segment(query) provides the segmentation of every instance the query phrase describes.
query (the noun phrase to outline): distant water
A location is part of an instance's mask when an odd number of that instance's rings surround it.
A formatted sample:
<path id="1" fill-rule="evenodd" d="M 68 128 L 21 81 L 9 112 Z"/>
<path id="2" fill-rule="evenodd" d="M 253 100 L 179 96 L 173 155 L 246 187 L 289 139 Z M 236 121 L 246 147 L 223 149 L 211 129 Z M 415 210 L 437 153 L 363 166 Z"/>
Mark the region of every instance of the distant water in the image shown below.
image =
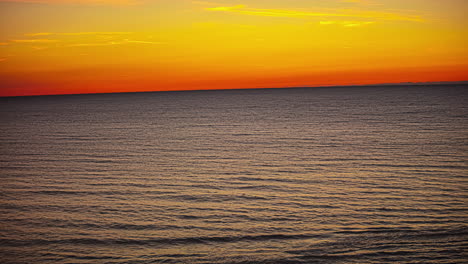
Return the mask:
<path id="1" fill-rule="evenodd" d="M 330 263 L 466 263 L 468 248 L 468 164 L 468 87 L 458 86 L 369 87 L 247 90 L 58 96 L 0 99 L 0 263 Z"/>

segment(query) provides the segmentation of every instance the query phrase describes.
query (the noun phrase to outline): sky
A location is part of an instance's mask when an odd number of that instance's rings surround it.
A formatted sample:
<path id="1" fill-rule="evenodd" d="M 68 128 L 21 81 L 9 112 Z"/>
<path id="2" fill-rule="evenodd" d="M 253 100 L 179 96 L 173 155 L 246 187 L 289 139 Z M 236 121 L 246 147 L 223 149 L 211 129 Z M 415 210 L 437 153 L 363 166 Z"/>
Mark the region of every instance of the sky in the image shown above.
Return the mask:
<path id="1" fill-rule="evenodd" d="M 211 1 L 178 0 L 0 0 L 0 96 L 183 90 L 285 87 L 374 84 L 382 83 L 460 81 L 468 80 L 468 1 L 464 0 L 218 0 Z"/>

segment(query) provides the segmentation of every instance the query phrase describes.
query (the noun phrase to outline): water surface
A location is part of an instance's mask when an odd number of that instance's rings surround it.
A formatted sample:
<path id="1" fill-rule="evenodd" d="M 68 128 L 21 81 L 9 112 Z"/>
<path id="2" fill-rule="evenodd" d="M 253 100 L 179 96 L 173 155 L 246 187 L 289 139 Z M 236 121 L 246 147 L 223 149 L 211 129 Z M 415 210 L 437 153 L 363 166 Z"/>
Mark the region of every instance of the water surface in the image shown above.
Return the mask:
<path id="1" fill-rule="evenodd" d="M 366 87 L 250 90 L 53 96 L 0 99 L 0 256 L 3 263 L 460 263 L 467 261 L 468 233 L 467 195 L 468 91 L 466 86 L 403 86 L 399 87 Z"/>

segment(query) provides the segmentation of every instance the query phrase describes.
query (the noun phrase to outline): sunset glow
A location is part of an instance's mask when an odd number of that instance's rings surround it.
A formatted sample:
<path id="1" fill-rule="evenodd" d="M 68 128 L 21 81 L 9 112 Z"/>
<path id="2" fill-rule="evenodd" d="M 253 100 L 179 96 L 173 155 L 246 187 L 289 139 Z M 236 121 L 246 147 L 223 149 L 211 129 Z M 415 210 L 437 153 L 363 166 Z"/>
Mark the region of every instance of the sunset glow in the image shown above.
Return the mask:
<path id="1" fill-rule="evenodd" d="M 468 1 L 462 0 L 267 0 L 234 1 L 146 0 L 0 0 L 0 96 L 121 92 L 182 90 L 312 86 L 411 82 L 454 81 L 468 80 Z"/>

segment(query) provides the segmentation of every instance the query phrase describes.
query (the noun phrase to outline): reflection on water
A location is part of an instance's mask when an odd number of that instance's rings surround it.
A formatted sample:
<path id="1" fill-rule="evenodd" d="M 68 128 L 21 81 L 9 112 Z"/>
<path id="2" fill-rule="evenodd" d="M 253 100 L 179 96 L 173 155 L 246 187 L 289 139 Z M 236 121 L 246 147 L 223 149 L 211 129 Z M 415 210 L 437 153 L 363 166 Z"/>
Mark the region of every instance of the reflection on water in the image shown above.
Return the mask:
<path id="1" fill-rule="evenodd" d="M 249 90 L 62 96 L 0 99 L 1 130 L 0 135 L 0 253 L 5 263 L 282 263 L 460 263 L 464 260 L 468 230 L 466 201 L 467 189 L 467 89 L 461 86 L 375 87 Z"/>

